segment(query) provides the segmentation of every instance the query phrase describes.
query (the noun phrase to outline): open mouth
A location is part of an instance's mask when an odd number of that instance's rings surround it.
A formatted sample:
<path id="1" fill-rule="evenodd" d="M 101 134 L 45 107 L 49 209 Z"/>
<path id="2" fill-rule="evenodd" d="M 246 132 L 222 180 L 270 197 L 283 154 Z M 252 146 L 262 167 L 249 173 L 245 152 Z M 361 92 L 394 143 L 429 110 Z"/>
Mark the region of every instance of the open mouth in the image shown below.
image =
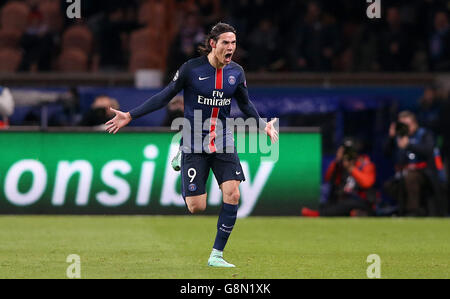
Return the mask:
<path id="1" fill-rule="evenodd" d="M 226 54 L 225 55 L 225 60 L 227 61 L 231 60 L 232 54 L 233 53 L 228 53 Z"/>

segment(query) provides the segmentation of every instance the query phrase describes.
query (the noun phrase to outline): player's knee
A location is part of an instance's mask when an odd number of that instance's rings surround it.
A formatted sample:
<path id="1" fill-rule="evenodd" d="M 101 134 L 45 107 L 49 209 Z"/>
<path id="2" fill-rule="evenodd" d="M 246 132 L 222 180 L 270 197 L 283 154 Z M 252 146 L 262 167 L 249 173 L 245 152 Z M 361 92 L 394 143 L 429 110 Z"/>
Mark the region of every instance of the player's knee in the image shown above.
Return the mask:
<path id="1" fill-rule="evenodd" d="M 224 201 L 227 203 L 235 205 L 239 204 L 240 194 L 239 188 L 236 188 L 225 193 L 224 196 Z"/>
<path id="2" fill-rule="evenodd" d="M 190 213 L 195 214 L 203 212 L 206 208 L 206 203 L 190 203 L 192 204 L 188 204 L 188 208 L 190 212 Z"/>

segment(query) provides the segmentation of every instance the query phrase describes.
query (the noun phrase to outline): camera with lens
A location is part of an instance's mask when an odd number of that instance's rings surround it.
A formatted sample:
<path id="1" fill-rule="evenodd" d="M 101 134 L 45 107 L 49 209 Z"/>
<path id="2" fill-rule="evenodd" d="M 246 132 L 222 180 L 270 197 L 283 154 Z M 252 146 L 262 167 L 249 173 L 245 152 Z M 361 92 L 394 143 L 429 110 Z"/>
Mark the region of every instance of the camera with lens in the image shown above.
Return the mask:
<path id="1" fill-rule="evenodd" d="M 395 130 L 396 132 L 396 136 L 399 137 L 404 137 L 409 135 L 409 126 L 407 124 L 400 122 L 396 122 Z"/>
<path id="2" fill-rule="evenodd" d="M 343 147 L 343 159 L 349 161 L 353 161 L 357 159 L 358 155 L 356 148 L 354 140 L 348 139 L 344 141 L 342 145 Z"/>

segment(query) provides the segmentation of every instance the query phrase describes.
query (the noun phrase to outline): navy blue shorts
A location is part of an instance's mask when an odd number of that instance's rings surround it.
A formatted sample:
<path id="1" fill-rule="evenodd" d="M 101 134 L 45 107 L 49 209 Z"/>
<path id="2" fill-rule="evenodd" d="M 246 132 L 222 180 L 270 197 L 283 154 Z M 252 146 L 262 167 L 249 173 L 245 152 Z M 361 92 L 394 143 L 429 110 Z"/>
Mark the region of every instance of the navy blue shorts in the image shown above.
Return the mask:
<path id="1" fill-rule="evenodd" d="M 245 178 L 239 158 L 237 153 L 215 153 L 211 154 L 203 153 L 184 153 L 183 151 L 181 159 L 181 185 L 183 198 L 205 194 L 206 192 L 206 184 L 211 168 L 219 185 L 219 186 L 224 182 L 231 180 L 245 181 Z"/>

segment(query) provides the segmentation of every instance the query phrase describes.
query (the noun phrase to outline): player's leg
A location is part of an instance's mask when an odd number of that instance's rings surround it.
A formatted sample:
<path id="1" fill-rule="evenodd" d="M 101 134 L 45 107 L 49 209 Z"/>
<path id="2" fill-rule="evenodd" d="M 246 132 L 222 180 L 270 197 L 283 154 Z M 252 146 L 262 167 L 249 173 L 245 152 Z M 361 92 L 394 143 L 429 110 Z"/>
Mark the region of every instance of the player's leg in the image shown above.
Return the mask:
<path id="1" fill-rule="evenodd" d="M 193 214 L 196 214 L 202 212 L 206 209 L 206 205 L 207 195 L 205 192 L 204 194 L 196 196 L 194 196 L 186 197 L 185 201 L 189 211 Z"/>
<path id="2" fill-rule="evenodd" d="M 220 186 L 223 196 L 223 202 L 219 216 L 217 226 L 217 233 L 213 248 L 220 251 L 223 251 L 236 221 L 239 201 L 240 196 L 239 187 L 240 181 L 236 180 L 224 181 Z"/>
<path id="3" fill-rule="evenodd" d="M 242 181 L 236 180 L 231 180 L 223 182 L 220 186 L 220 188 L 223 194 L 223 202 L 227 204 L 234 205 L 238 205 L 239 203 L 240 195 L 239 186 L 241 182 Z"/>
<path id="4" fill-rule="evenodd" d="M 212 162 L 212 168 L 223 194 L 223 202 L 217 224 L 217 232 L 212 252 L 208 263 L 210 266 L 223 267 L 234 267 L 234 265 L 227 263 L 223 258 L 223 252 L 236 221 L 239 201 L 240 198 L 239 185 L 241 181 L 245 180 L 239 159 L 236 153 L 225 153 L 223 154 L 217 154 Z"/>
<path id="5" fill-rule="evenodd" d="M 201 154 L 187 153 L 182 153 L 181 164 L 181 170 L 182 194 L 188 209 L 192 214 L 200 213 L 206 209 L 206 201 L 207 197 L 206 188 L 206 184 L 210 171 L 206 156 Z"/>
<path id="6" fill-rule="evenodd" d="M 223 251 L 230 235 L 236 222 L 239 200 L 240 196 L 239 187 L 240 181 L 232 180 L 223 182 L 220 186 L 223 194 L 223 204 L 218 219 L 216 236 L 211 254 L 207 265 L 218 267 L 234 267 L 234 265 L 227 262 L 223 259 Z"/>

